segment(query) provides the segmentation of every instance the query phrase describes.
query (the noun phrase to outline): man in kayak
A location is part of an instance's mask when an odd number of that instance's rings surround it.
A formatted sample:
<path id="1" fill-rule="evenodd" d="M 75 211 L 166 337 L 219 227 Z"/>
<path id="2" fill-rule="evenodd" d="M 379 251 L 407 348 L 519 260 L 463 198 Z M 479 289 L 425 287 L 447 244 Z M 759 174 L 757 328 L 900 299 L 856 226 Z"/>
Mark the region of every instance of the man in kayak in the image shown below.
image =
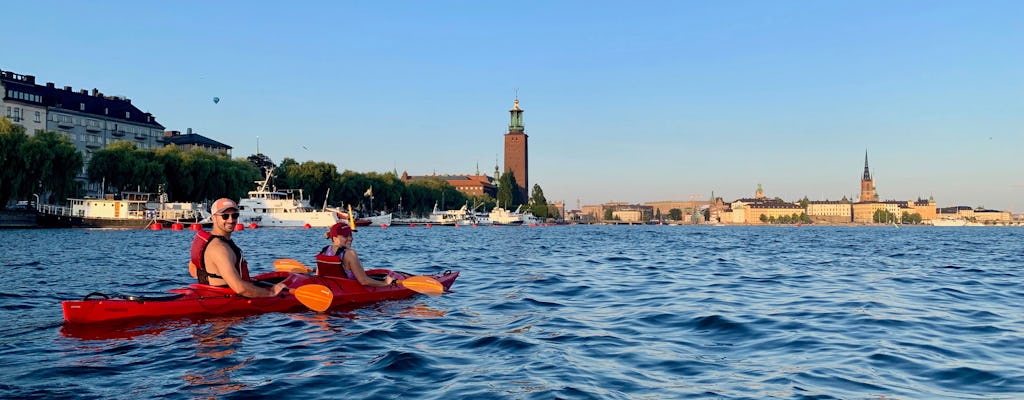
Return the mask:
<path id="1" fill-rule="evenodd" d="M 355 250 L 350 248 L 353 242 L 353 230 L 347 223 L 339 222 L 332 226 L 326 236 L 332 243 L 324 247 L 316 257 L 317 263 L 317 275 L 345 277 L 357 281 L 364 286 L 379 287 L 387 287 L 396 281 L 400 284 L 404 277 L 393 271 L 386 276 L 384 281 L 373 279 L 366 274 L 364 269 Z"/>
<path id="2" fill-rule="evenodd" d="M 230 238 L 239 217 L 238 207 L 235 201 L 227 198 L 222 198 L 215 201 L 211 207 L 212 230 L 208 233 L 202 230 L 198 231 L 191 245 L 191 264 L 195 266 L 195 276 L 199 283 L 231 288 L 238 294 L 245 297 L 270 297 L 278 295 L 281 291 L 287 288 L 283 283 L 278 283 L 269 288 L 259 287 L 251 281 L 246 260 L 242 257 L 241 250 Z"/>

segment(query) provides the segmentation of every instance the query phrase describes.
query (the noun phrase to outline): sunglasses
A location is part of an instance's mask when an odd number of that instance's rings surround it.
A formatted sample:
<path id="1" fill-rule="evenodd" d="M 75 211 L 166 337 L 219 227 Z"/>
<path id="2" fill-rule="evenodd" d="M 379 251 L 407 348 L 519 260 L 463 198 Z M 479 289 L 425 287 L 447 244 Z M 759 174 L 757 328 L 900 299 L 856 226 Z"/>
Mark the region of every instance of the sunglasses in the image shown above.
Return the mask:
<path id="1" fill-rule="evenodd" d="M 220 215 L 222 219 L 226 220 L 231 219 L 238 220 L 239 216 L 240 218 L 240 213 L 235 212 L 237 213 L 229 213 L 217 214 Z"/>

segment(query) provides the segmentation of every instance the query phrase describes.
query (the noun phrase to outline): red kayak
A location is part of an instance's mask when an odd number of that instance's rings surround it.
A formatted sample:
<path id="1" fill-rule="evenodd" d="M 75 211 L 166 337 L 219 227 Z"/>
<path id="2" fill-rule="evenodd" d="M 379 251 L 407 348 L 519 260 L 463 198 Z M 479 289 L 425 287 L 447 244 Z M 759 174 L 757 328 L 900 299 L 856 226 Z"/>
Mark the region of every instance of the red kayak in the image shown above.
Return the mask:
<path id="1" fill-rule="evenodd" d="M 188 288 L 172 289 L 166 295 L 154 296 L 143 296 L 107 295 L 100 293 L 92 293 L 82 300 L 62 301 L 65 323 L 88 323 L 134 319 L 154 319 L 170 317 L 251 314 L 274 312 L 302 311 L 308 309 L 295 297 L 294 290 L 276 297 L 262 298 L 248 298 L 237 295 L 232 289 L 192 283 Z M 325 286 L 334 294 L 329 308 L 407 298 L 415 294 L 413 290 L 400 286 L 380 287 L 366 287 L 353 280 L 335 277 L 315 276 L 278 271 L 255 275 L 253 281 L 272 283 L 283 282 L 292 290 L 312 283 Z M 447 271 L 441 274 L 426 275 L 440 282 L 447 292 L 460 272 Z M 366 271 L 369 276 L 387 274 L 389 270 L 378 269 Z"/>

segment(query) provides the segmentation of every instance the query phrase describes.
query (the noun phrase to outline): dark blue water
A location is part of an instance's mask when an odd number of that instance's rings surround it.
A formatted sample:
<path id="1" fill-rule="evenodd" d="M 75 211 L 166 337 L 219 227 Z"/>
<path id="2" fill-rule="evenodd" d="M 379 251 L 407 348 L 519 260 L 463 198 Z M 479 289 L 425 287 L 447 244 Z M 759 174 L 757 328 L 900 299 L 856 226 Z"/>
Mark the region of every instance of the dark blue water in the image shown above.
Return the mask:
<path id="1" fill-rule="evenodd" d="M 194 320 L 184 319 L 92 329 L 63 328 L 59 300 L 80 298 L 91 292 L 157 293 L 189 283 L 186 268 L 190 231 L 0 230 L 0 258 L 7 278 L 0 291 L 0 398 L 524 398 L 672 398 L 1007 399 L 1024 397 L 1024 228 L 921 228 L 585 226 L 361 229 L 355 241 L 366 265 L 420 273 L 462 270 L 453 292 L 439 297 L 426 296 L 322 314 L 312 312 Z M 235 233 L 255 272 L 266 271 L 276 257 L 308 260 L 325 243 L 321 230 L 262 230 Z"/>

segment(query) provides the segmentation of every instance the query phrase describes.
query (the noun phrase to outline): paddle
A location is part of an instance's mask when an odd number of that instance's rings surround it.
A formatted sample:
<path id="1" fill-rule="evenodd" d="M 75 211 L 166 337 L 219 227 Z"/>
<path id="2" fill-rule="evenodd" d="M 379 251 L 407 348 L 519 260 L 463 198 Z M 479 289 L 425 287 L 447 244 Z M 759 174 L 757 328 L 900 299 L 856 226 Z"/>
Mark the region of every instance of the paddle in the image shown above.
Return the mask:
<path id="1" fill-rule="evenodd" d="M 278 259 L 273 262 L 276 271 L 283 271 L 297 273 L 310 273 L 314 271 L 309 268 L 299 261 L 294 259 Z"/>
<path id="2" fill-rule="evenodd" d="M 292 291 L 298 301 L 310 309 L 315 311 L 322 312 L 330 308 L 333 298 L 333 294 L 326 286 L 318 284 L 309 284 L 298 287 Z"/>
<path id="3" fill-rule="evenodd" d="M 443 285 L 436 279 L 426 276 L 412 276 L 399 282 L 402 286 L 422 294 L 433 296 L 438 296 L 442 294 L 444 290 Z"/>
<path id="4" fill-rule="evenodd" d="M 434 296 L 438 296 L 442 294 L 444 290 L 443 285 L 435 279 L 427 276 L 412 276 L 401 281 L 402 286 L 419 293 Z M 293 259 L 278 259 L 273 262 L 275 269 L 279 271 L 284 271 L 298 273 L 311 273 L 313 270 L 297 260 Z"/>

